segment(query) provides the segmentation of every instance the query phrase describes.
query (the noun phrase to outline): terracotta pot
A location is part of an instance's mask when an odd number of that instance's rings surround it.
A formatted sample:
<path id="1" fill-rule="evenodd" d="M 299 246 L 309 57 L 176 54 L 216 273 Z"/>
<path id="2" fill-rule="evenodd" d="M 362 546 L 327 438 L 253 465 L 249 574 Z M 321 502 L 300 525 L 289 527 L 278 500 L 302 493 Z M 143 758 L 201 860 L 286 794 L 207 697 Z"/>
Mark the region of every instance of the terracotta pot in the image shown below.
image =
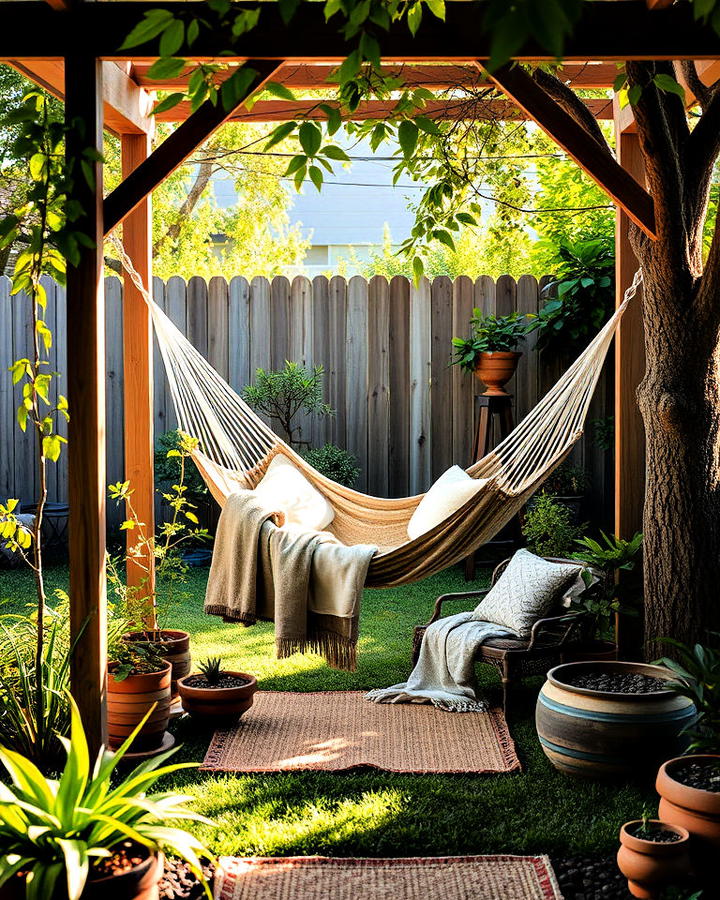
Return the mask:
<path id="1" fill-rule="evenodd" d="M 700 873 L 709 874 L 711 868 L 717 876 L 717 860 L 720 853 L 720 792 L 712 792 L 685 785 L 673 777 L 673 772 L 689 761 L 716 761 L 720 766 L 720 755 L 698 755 L 675 758 L 663 763 L 659 770 L 656 781 L 656 788 L 661 797 L 659 814 L 664 820 L 687 829 L 692 837 L 691 848 L 696 866 Z"/>
<path id="2" fill-rule="evenodd" d="M 164 869 L 164 857 L 161 852 L 157 855 L 149 854 L 145 848 L 141 848 L 137 851 L 147 856 L 143 862 L 126 871 L 117 874 L 89 880 L 81 896 L 85 900 L 159 900 L 159 885 Z M 25 900 L 25 880 L 21 876 L 7 883 L 0 889 L 0 900 Z M 62 888 L 54 892 L 51 900 L 67 900 L 67 890 Z"/>
<path id="3" fill-rule="evenodd" d="M 172 666 L 171 681 L 171 693 L 173 700 L 178 696 L 177 681 L 191 672 L 190 634 L 182 630 L 163 629 L 159 631 L 138 631 L 130 632 L 123 636 L 124 641 L 145 641 L 149 639 L 162 645 L 163 649 L 163 655 Z"/>
<path id="4" fill-rule="evenodd" d="M 161 671 L 147 674 L 132 675 L 121 681 L 115 681 L 112 672 L 117 664 L 111 663 L 108 668 L 108 743 L 111 749 L 117 749 L 137 726 L 140 721 L 155 703 L 156 707 L 131 746 L 131 753 L 156 750 L 161 744 L 169 723 L 171 700 L 171 665 L 166 663 Z"/>
<path id="5" fill-rule="evenodd" d="M 680 883 L 688 877 L 691 867 L 689 851 L 689 834 L 686 829 L 660 820 L 650 820 L 649 824 L 656 825 L 680 835 L 680 840 L 670 843 L 655 842 L 637 837 L 628 831 L 629 827 L 641 824 L 641 819 L 623 824 L 620 833 L 621 846 L 617 855 L 618 866 L 623 875 L 628 878 L 628 889 L 634 897 L 650 900 L 660 896 L 661 889 L 667 885 Z"/>
<path id="6" fill-rule="evenodd" d="M 546 755 L 557 769 L 566 773 L 593 778 L 628 777 L 653 767 L 661 760 L 682 750 L 686 742 L 680 733 L 696 716 L 695 708 L 690 700 L 672 691 L 663 690 L 642 694 L 622 694 L 577 687 L 567 683 L 573 676 L 594 672 L 639 673 L 657 677 L 670 678 L 672 673 L 662 667 L 638 663 L 611 661 L 565 663 L 552 669 L 538 697 L 536 709 L 536 725 L 539 739 Z"/>
<path id="7" fill-rule="evenodd" d="M 615 643 L 608 640 L 591 640 L 571 645 L 564 655 L 565 662 L 600 661 L 613 661 L 617 660 L 618 651 Z"/>
<path id="8" fill-rule="evenodd" d="M 505 384 L 511 379 L 515 372 L 522 353 L 507 351 L 481 352 L 474 374 L 486 385 L 485 395 L 498 396 L 504 396 L 507 392 L 503 389 Z"/>
<path id="9" fill-rule="evenodd" d="M 257 681 L 252 675 L 228 670 L 225 674 L 247 679 L 248 683 L 240 687 L 216 688 L 193 687 L 186 683 L 191 676 L 180 679 L 178 685 L 181 699 L 184 710 L 193 716 L 211 722 L 226 722 L 238 720 L 253 704 L 254 695 L 257 690 Z"/>

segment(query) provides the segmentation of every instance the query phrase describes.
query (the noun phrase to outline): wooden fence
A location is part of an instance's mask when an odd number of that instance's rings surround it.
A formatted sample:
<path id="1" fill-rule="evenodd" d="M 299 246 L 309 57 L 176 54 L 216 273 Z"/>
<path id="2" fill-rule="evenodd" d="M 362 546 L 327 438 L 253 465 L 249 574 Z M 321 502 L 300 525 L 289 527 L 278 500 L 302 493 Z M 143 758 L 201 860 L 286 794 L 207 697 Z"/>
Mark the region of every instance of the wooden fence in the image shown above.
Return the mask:
<path id="1" fill-rule="evenodd" d="M 154 279 L 155 300 L 236 391 L 251 381 L 257 367 L 279 369 L 288 360 L 325 366 L 325 397 L 336 412 L 329 418 L 302 419 L 302 438 L 316 447 L 330 441 L 356 454 L 361 470 L 358 488 L 381 496 L 400 496 L 425 490 L 449 465 L 470 463 L 475 397 L 482 389 L 476 379 L 449 364 L 452 336 L 466 334 L 473 307 L 500 314 L 537 312 L 541 284 L 528 274 L 515 281 L 511 276 L 425 280 L 416 288 L 405 278 L 317 277 L 233 279 Z M 108 482 L 123 479 L 123 423 L 122 284 L 117 278 L 106 280 Z M 30 434 L 23 435 L 14 424 L 18 393 L 5 373 L 0 380 L 0 499 L 14 496 L 31 503 L 37 487 Z M 525 416 L 570 361 L 551 352 L 537 352 L 531 335 L 509 390 L 513 393 L 516 422 Z M 32 335 L 26 299 L 10 296 L 9 279 L 0 276 L 0 372 L 6 373 L 11 360 L 30 355 Z M 593 512 L 606 523 L 612 508 L 610 456 L 586 437 L 575 454 L 575 461 L 586 468 L 592 479 Z M 65 291 L 48 283 L 48 323 L 55 334 L 51 366 L 62 375 L 73 361 L 66 359 Z M 155 435 L 177 427 L 161 359 L 155 348 Z M 612 414 L 612 368 L 609 364 L 596 393 L 589 419 L 602 419 Z M 49 499 L 63 503 L 67 496 L 66 461 L 51 465 Z M 118 525 L 119 511 L 108 508 L 112 528 Z"/>

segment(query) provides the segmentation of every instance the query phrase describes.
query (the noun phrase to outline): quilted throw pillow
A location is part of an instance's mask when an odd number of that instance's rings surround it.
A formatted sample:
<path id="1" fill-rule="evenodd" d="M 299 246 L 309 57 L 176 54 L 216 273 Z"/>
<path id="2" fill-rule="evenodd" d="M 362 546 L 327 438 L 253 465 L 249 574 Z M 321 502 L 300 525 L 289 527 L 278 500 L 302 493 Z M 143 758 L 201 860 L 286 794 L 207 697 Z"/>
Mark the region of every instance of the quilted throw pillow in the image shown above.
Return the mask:
<path id="1" fill-rule="evenodd" d="M 582 565 L 549 562 L 522 548 L 515 553 L 507 567 L 491 590 L 473 612 L 473 620 L 485 621 L 508 628 L 524 638 L 528 637 L 535 621 L 549 613 L 567 587 L 582 575 Z"/>

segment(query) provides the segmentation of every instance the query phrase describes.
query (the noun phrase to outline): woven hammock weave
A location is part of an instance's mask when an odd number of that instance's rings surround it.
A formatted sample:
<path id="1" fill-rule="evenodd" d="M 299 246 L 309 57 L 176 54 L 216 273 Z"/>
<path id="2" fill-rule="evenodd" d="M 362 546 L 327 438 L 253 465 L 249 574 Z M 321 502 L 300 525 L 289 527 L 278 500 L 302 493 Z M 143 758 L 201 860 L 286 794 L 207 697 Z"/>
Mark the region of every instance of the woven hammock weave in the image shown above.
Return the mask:
<path id="1" fill-rule="evenodd" d="M 275 454 L 284 453 L 328 499 L 336 513 L 330 529 L 343 544 L 379 544 L 379 551 L 370 564 L 367 587 L 392 587 L 432 575 L 461 560 L 497 534 L 505 526 L 568 454 L 581 436 L 590 403 L 617 326 L 627 306 L 643 280 L 639 269 L 621 304 L 604 327 L 546 395 L 494 450 L 467 470 L 470 476 L 489 480 L 481 491 L 437 526 L 413 540 L 408 540 L 407 525 L 423 495 L 394 499 L 376 498 L 338 484 L 319 473 L 266 425 L 195 348 L 153 300 L 118 239 L 112 239 L 125 270 L 149 306 L 180 428 L 200 442 L 193 459 L 213 496 L 221 506 L 229 495 L 241 488 L 254 489 Z"/>

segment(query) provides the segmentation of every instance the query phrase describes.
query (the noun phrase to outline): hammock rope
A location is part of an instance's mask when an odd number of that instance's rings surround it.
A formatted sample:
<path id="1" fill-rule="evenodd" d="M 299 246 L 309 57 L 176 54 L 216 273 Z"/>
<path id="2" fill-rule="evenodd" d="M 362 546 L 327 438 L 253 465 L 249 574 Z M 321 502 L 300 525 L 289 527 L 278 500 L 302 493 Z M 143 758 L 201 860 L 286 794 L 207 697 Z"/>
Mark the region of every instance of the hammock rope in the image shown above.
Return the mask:
<path id="1" fill-rule="evenodd" d="M 330 528 L 344 544 L 377 543 L 381 549 L 371 563 L 367 584 L 372 587 L 391 586 L 418 580 L 461 560 L 504 527 L 555 468 L 567 457 L 582 433 L 589 407 L 609 348 L 622 315 L 642 283 L 642 272 L 639 268 L 616 311 L 582 353 L 541 400 L 494 450 L 467 470 L 471 476 L 489 481 L 470 501 L 430 531 L 411 541 L 407 537 L 407 524 L 423 495 L 394 499 L 372 497 L 333 482 L 314 469 L 285 442 L 235 392 L 165 314 L 148 291 L 119 240 L 114 235 L 110 239 L 120 258 L 123 268 L 149 307 L 180 428 L 200 442 L 194 459 L 213 496 L 222 505 L 229 494 L 241 488 L 254 488 L 275 453 L 286 454 L 329 500 L 335 510 L 335 519 Z"/>

